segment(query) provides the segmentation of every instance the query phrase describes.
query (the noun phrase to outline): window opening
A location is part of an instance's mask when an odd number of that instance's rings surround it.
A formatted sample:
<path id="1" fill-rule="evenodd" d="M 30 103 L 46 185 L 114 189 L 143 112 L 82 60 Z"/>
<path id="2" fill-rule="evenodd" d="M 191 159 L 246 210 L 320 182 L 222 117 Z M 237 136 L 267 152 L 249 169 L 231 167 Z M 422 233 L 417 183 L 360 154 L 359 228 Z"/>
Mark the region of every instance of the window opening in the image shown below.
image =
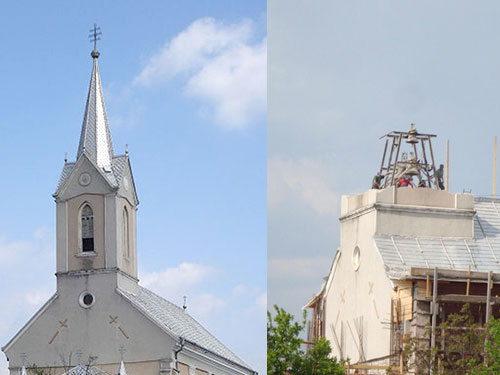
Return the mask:
<path id="1" fill-rule="evenodd" d="M 82 244 L 82 252 L 94 251 L 94 232 L 93 215 L 93 211 L 89 205 L 85 205 L 82 209 L 81 214 L 81 222 Z"/>

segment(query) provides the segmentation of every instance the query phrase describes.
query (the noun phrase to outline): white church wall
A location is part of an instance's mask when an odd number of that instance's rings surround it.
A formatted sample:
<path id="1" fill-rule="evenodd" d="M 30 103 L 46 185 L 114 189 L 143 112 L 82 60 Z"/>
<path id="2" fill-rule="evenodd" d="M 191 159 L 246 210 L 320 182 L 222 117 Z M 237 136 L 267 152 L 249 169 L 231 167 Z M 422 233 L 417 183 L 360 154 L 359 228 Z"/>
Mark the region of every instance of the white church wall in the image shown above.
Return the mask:
<path id="1" fill-rule="evenodd" d="M 351 358 L 351 363 L 359 361 L 360 335 L 364 354 L 366 359 L 375 358 L 389 354 L 390 349 L 389 330 L 392 285 L 386 274 L 379 256 L 374 246 L 372 237 L 376 229 L 375 210 L 368 213 L 342 221 L 340 255 L 333 277 L 325 294 L 325 336 L 331 343 L 333 355 L 340 356 L 336 341 L 343 349 L 343 358 Z M 356 265 L 353 261 L 353 253 L 357 247 L 359 251 L 359 266 L 356 271 Z"/>
<path id="2" fill-rule="evenodd" d="M 61 358 L 67 359 L 72 355 L 72 362 L 76 365 L 77 352 L 81 352 L 82 364 L 91 356 L 98 356 L 96 364 L 116 363 L 120 361 L 120 345 L 125 349 L 124 359 L 128 362 L 153 361 L 162 358 L 170 358 L 174 343 L 173 339 L 136 309 L 115 291 L 116 281 L 116 273 L 101 273 L 90 276 L 72 277 L 64 277 L 58 288 L 58 298 L 28 328 L 25 333 L 20 336 L 7 348 L 6 353 L 10 361 L 10 367 L 21 366 L 21 353 L 27 353 L 27 363 L 45 367 L 61 365 Z M 80 294 L 85 291 L 92 293 L 96 302 L 89 308 L 83 308 L 79 303 Z"/>

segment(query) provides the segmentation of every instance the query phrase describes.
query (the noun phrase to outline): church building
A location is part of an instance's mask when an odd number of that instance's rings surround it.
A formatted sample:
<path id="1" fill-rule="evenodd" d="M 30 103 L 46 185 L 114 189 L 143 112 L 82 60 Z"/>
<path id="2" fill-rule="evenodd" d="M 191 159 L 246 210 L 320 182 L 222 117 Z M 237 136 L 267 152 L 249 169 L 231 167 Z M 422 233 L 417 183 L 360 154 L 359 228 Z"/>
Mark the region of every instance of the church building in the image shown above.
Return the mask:
<path id="1" fill-rule="evenodd" d="M 104 102 L 98 65 L 99 52 L 95 48 L 92 52 L 93 66 L 77 154 L 74 163 L 66 161 L 55 194 L 57 225 L 57 291 L 2 349 L 7 357 L 11 375 L 27 373 L 35 366 L 55 375 L 88 373 L 109 374 L 150 375 L 168 374 L 197 375 L 227 374 L 254 375 L 255 371 L 219 341 L 183 309 L 142 287 L 138 284 L 136 213 L 139 202 L 128 154 L 115 156 Z"/>
<path id="2" fill-rule="evenodd" d="M 482 326 L 492 317 L 500 317 L 500 199 L 488 197 L 475 197 L 469 193 L 450 193 L 442 182 L 443 176 L 436 167 L 431 141 L 436 135 L 419 133 L 413 125 L 409 132 L 395 131 L 385 134 L 386 141 L 379 173 L 374 182 L 373 188 L 361 194 L 342 197 L 340 223 L 340 246 L 334 255 L 329 273 L 324 279 L 320 290 L 305 306 L 313 311 L 308 340 L 324 337 L 330 341 L 333 356 L 350 360 L 359 370 L 368 368 L 362 366 L 393 366 L 411 368 L 413 359 L 404 364 L 402 353 L 409 338 L 418 338 L 429 347 L 442 350 L 446 342 L 440 339 L 440 324 L 469 304 L 471 318 Z"/>

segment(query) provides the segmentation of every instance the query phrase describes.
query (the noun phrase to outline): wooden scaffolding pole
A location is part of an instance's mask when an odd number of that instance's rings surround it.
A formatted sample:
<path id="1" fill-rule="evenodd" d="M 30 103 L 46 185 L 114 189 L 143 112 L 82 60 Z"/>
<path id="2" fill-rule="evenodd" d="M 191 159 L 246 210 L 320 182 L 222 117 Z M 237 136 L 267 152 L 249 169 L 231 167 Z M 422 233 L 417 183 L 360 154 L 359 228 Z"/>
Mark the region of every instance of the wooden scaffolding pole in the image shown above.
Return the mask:
<path id="1" fill-rule="evenodd" d="M 433 286 L 432 305 L 432 309 L 431 342 L 431 351 L 433 352 L 435 348 L 436 340 L 436 330 L 437 316 L 438 308 L 437 303 L 438 281 L 438 271 L 437 267 L 434 268 L 433 279 Z"/>
<path id="2" fill-rule="evenodd" d="M 495 136 L 494 139 L 494 151 L 493 170 L 493 199 L 495 199 L 496 195 L 496 171 L 497 149 L 497 136 Z"/>
<path id="3" fill-rule="evenodd" d="M 449 192 L 449 140 L 447 140 L 446 145 L 446 191 Z"/>
<path id="4" fill-rule="evenodd" d="M 488 274 L 487 294 L 486 303 L 486 312 L 485 323 L 487 324 L 490 318 L 491 312 L 491 296 L 492 282 L 491 275 L 492 277 L 492 273 L 491 270 Z"/>

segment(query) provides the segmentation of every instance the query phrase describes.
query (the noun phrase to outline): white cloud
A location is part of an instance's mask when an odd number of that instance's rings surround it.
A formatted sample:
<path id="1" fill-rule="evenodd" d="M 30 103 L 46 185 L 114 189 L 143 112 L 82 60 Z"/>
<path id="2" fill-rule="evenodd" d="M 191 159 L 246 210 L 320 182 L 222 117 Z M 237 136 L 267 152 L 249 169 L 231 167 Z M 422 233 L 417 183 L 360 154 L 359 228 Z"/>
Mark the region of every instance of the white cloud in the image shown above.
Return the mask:
<path id="1" fill-rule="evenodd" d="M 200 101 L 203 107 L 208 107 L 215 121 L 226 129 L 237 129 L 245 127 L 254 119 L 265 113 L 267 98 L 267 37 L 257 43 L 252 43 L 253 25 L 248 19 L 236 24 L 227 25 L 210 18 L 201 18 L 192 23 L 189 27 L 164 45 L 158 53 L 151 57 L 143 70 L 134 80 L 134 85 L 149 86 L 162 83 L 177 76 L 184 78 L 186 95 Z"/>
<path id="2" fill-rule="evenodd" d="M 41 289 L 43 290 L 37 290 L 26 293 L 25 300 L 30 305 L 39 307 L 40 306 L 44 303 L 52 296 L 53 292 L 54 291 L 49 291 L 45 289 Z"/>
<path id="3" fill-rule="evenodd" d="M 213 268 L 208 266 L 192 263 L 184 262 L 176 267 L 168 268 L 163 271 L 157 272 L 144 272 L 141 276 L 141 284 L 148 288 L 157 289 L 168 292 L 179 289 L 184 290 L 198 283 L 213 272 L 215 272 Z"/>
<path id="4" fill-rule="evenodd" d="M 316 160 L 309 158 L 301 158 L 297 160 L 284 160 L 275 156 L 268 159 L 268 204 L 271 206 L 290 201 L 296 200 L 297 196 L 318 214 L 334 216 L 338 215 L 339 194 L 332 189 L 333 181 L 332 171 L 327 168 L 324 164 Z"/>
<path id="5" fill-rule="evenodd" d="M 188 305 L 188 311 L 193 313 L 194 316 L 200 317 L 204 319 L 214 312 L 220 311 L 226 307 L 226 301 L 211 294 L 206 293 L 198 295 L 194 295 L 192 299 L 188 300 L 187 307 Z"/>
<path id="6" fill-rule="evenodd" d="M 257 297 L 255 301 L 257 309 L 260 311 L 265 313 L 267 310 L 267 292 L 263 292 L 259 297 Z"/>
<path id="7" fill-rule="evenodd" d="M 239 284 L 232 289 L 232 294 L 234 297 L 238 297 L 243 295 L 247 293 L 248 292 L 248 288 L 247 286 L 243 284 Z"/>
<path id="8" fill-rule="evenodd" d="M 319 283 L 322 277 L 327 275 L 320 272 L 326 272 L 328 271 L 325 265 L 330 265 L 333 258 L 325 257 L 307 258 L 303 258 L 276 258 L 268 260 L 268 274 L 270 279 L 279 279 L 296 280 L 301 279 L 318 280 Z"/>
<path id="9" fill-rule="evenodd" d="M 49 228 L 41 227 L 34 231 L 31 238 L 21 240 L 8 237 L 0 234 L 0 274 L 3 280 L 8 282 L 8 287 L 0 288 L 0 298 L 2 302 L 2 309 L 0 309 L 0 343 L 5 344 L 10 340 L 17 330 L 21 328 L 38 308 L 44 303 L 55 290 L 53 271 L 55 271 L 55 250 L 53 233 Z M 8 365 L 4 356 L 0 354 L 0 374 L 8 374 Z M 33 290 L 34 284 L 37 289 Z"/>

